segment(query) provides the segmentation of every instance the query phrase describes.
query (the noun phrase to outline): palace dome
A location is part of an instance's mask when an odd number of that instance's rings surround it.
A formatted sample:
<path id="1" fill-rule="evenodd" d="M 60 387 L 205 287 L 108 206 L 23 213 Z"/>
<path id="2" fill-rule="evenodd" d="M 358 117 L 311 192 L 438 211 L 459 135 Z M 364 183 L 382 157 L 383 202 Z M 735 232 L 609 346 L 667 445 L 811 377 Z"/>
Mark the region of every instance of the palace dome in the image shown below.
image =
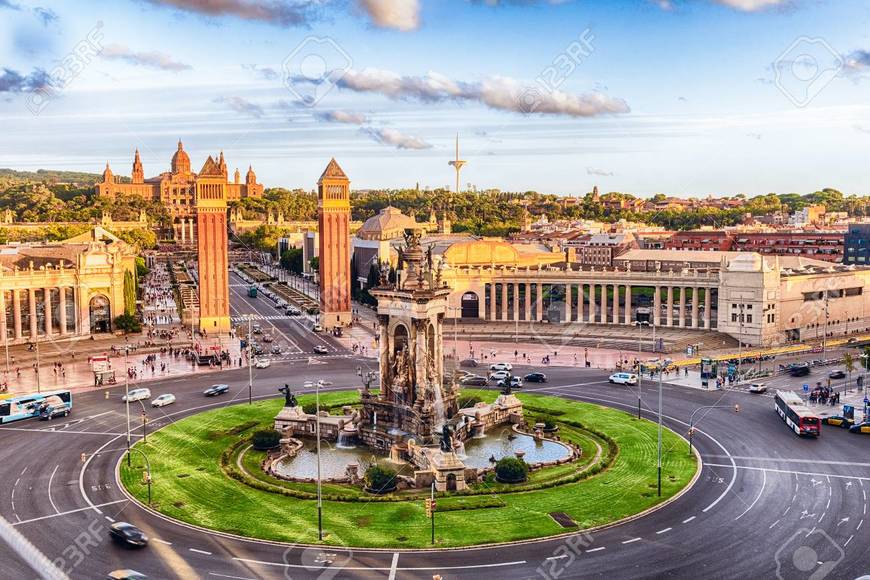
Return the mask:
<path id="1" fill-rule="evenodd" d="M 171 170 L 173 174 L 191 173 L 191 162 L 188 154 L 184 151 L 182 142 L 179 139 L 177 151 L 174 154 L 171 161 Z"/>
<path id="2" fill-rule="evenodd" d="M 406 228 L 417 228 L 418 226 L 415 219 L 405 215 L 398 209 L 391 206 L 387 206 L 381 210 L 378 214 L 368 219 L 357 232 L 357 237 L 366 240 L 377 240 L 381 241 L 401 238 Z"/>

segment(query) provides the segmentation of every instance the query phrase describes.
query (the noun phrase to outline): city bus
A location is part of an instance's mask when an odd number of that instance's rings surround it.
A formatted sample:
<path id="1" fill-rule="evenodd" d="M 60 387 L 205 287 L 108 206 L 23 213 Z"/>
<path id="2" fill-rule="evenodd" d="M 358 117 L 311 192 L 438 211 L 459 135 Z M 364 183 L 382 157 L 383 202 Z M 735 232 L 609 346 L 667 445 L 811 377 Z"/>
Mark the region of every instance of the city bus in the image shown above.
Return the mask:
<path id="1" fill-rule="evenodd" d="M 820 436 L 821 428 L 820 430 L 821 420 L 809 408 L 805 406 L 803 401 L 795 392 L 778 390 L 774 398 L 775 410 L 787 425 L 799 436 L 811 436 L 816 437 Z"/>
<path id="2" fill-rule="evenodd" d="M 41 410 L 49 406 L 55 408 L 64 407 L 67 415 L 72 407 L 72 398 L 70 390 L 22 395 L 16 395 L 0 400 L 0 424 L 8 423 L 19 420 L 40 416 Z"/>

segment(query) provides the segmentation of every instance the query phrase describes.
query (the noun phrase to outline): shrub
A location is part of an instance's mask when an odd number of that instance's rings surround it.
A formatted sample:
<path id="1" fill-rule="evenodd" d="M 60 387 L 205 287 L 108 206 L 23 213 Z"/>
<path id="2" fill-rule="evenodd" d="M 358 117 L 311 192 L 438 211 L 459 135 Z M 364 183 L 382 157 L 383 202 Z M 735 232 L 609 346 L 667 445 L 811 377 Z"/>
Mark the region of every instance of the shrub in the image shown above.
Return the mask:
<path id="1" fill-rule="evenodd" d="M 549 415 L 546 415 L 539 418 L 539 421 L 544 423 L 544 430 L 554 430 L 557 426 L 556 421 L 554 417 Z"/>
<path id="2" fill-rule="evenodd" d="M 116 328 L 125 332 L 126 333 L 137 333 L 142 331 L 142 327 L 140 322 L 135 315 L 125 313 L 116 317 L 114 321 Z"/>
<path id="3" fill-rule="evenodd" d="M 254 449 L 263 451 L 273 449 L 279 445 L 281 436 L 278 431 L 271 429 L 256 431 L 253 435 L 252 440 Z"/>
<path id="4" fill-rule="evenodd" d="M 365 472 L 364 479 L 367 489 L 375 493 L 385 493 L 396 489 L 396 472 L 392 469 L 375 464 L 369 467 Z"/>
<path id="5" fill-rule="evenodd" d="M 304 413 L 311 415 L 315 415 L 317 410 L 317 407 L 315 403 L 307 403 L 301 406 Z M 323 409 L 323 407 L 320 408 Z"/>
<path id="6" fill-rule="evenodd" d="M 458 400 L 458 404 L 459 408 L 473 408 L 477 403 L 482 402 L 481 396 L 473 395 L 461 395 Z"/>
<path id="7" fill-rule="evenodd" d="M 517 483 L 525 481 L 528 475 L 529 469 L 528 465 L 522 460 L 516 457 L 507 456 L 501 459 L 497 463 L 495 469 L 496 477 L 499 482 L 508 483 Z"/>

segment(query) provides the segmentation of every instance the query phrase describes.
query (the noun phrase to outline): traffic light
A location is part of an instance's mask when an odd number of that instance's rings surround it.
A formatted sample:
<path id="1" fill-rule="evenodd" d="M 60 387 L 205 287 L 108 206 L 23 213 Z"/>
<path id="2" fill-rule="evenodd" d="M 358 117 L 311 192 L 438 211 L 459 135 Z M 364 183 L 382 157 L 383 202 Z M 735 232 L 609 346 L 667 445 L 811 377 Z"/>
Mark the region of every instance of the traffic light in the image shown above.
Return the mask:
<path id="1" fill-rule="evenodd" d="M 433 509 L 432 510 L 433 506 L 432 507 L 433 500 L 427 498 L 425 501 L 425 506 L 427 519 L 432 517 Z"/>

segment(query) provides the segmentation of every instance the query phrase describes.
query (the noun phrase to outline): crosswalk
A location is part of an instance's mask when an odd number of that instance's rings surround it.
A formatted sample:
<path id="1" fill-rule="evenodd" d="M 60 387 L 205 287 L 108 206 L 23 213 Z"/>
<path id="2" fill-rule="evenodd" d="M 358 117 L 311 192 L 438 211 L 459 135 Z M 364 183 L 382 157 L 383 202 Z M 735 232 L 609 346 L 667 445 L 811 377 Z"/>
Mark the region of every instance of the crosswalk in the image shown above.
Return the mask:
<path id="1" fill-rule="evenodd" d="M 301 316 L 278 315 L 280 314 L 272 315 L 267 315 L 255 314 L 253 315 L 237 315 L 231 316 L 231 323 L 237 324 L 246 323 L 250 317 L 250 319 L 256 321 L 264 321 L 287 320 L 294 319 L 299 320 Z"/>

